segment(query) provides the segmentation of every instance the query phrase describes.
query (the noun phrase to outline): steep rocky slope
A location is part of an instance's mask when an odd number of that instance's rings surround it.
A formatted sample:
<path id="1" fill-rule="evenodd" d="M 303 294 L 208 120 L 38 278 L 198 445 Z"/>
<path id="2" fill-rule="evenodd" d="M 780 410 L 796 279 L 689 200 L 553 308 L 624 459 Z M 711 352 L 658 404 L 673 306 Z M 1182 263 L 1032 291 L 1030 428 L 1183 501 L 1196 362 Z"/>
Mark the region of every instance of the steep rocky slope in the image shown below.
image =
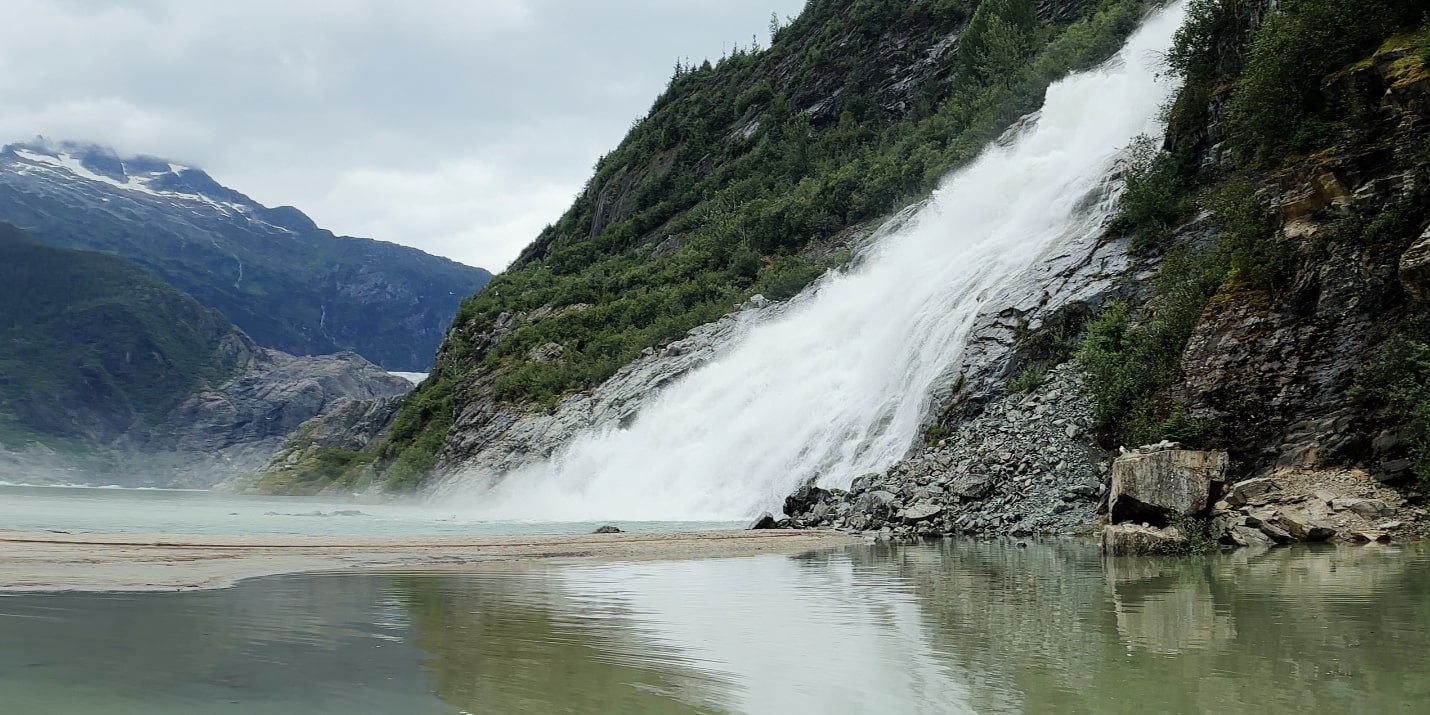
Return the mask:
<path id="1" fill-rule="evenodd" d="M 292 207 L 268 208 L 218 183 L 201 170 L 150 157 L 121 157 L 101 147 L 39 141 L 0 147 L 0 219 L 22 227 L 39 239 L 57 246 L 97 251 L 129 258 L 210 308 L 217 309 L 262 345 L 294 354 L 319 354 L 351 350 L 391 370 L 425 371 L 461 299 L 489 281 L 490 273 L 390 243 L 335 236 Z"/>

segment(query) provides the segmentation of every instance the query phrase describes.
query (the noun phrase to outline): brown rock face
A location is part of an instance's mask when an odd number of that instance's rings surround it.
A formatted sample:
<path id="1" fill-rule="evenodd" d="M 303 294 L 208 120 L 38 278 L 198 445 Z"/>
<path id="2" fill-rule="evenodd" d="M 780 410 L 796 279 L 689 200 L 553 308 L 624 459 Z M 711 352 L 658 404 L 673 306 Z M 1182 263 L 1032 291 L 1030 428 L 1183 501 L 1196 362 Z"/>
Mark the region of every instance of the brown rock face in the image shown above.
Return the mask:
<path id="1" fill-rule="evenodd" d="M 1401 256 L 1399 266 L 1399 278 L 1406 293 L 1415 300 L 1424 301 L 1430 298 L 1430 229 L 1427 229 Z"/>
<path id="2" fill-rule="evenodd" d="M 1226 452 L 1206 452 L 1176 449 L 1149 452 L 1128 453 L 1114 461 L 1110 508 L 1112 522 L 1145 521 L 1163 523 L 1175 515 L 1190 516 L 1206 511 L 1212 492 L 1212 483 L 1225 480 L 1228 461 Z"/>

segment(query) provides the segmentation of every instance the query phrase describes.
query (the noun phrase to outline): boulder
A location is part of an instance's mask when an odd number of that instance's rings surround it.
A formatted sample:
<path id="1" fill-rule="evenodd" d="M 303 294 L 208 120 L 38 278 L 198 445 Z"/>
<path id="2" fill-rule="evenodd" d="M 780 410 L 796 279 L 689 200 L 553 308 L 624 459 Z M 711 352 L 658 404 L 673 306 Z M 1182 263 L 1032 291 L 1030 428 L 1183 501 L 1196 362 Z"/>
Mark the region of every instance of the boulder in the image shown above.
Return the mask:
<path id="1" fill-rule="evenodd" d="M 1183 540 L 1180 531 L 1174 527 L 1162 528 L 1132 524 L 1117 524 L 1104 527 L 1101 537 L 1101 545 L 1103 553 L 1110 556 L 1144 556 L 1171 553 Z"/>
<path id="2" fill-rule="evenodd" d="M 1137 520 L 1164 522 L 1174 515 L 1192 516 L 1204 512 L 1209 505 L 1213 484 L 1224 481 L 1228 461 L 1226 452 L 1210 452 L 1175 449 L 1162 449 L 1150 452 L 1139 451 L 1123 455 L 1114 462 L 1110 504 L 1110 515 L 1114 523 Z"/>
<path id="3" fill-rule="evenodd" d="M 784 514 L 790 517 L 794 517 L 812 511 L 816 505 L 823 501 L 828 494 L 827 490 L 814 486 L 812 482 L 803 485 L 785 499 L 783 507 Z"/>
<path id="4" fill-rule="evenodd" d="M 1288 509 L 1278 513 L 1278 523 L 1295 539 L 1306 542 L 1324 541 L 1335 535 L 1336 531 L 1331 525 L 1310 516 L 1306 511 L 1297 509 Z"/>
<path id="5" fill-rule="evenodd" d="M 778 523 L 774 516 L 768 512 L 755 519 L 747 528 L 747 530 L 765 530 L 778 528 Z"/>
<path id="6" fill-rule="evenodd" d="M 1343 537 L 1348 541 L 1355 542 L 1365 542 L 1369 543 L 1378 542 L 1386 542 L 1390 541 L 1390 536 L 1388 532 L 1375 530 L 1364 530 L 1350 532 Z"/>
<path id="7" fill-rule="evenodd" d="M 596 529 L 592 534 L 616 534 L 623 533 L 623 531 L 617 527 L 612 525 L 605 525 Z M 766 515 L 767 518 L 773 518 Z M 751 528 L 760 528 L 752 526 Z"/>
<path id="8" fill-rule="evenodd" d="M 987 496 L 993 489 L 993 479 L 987 475 L 967 474 L 954 479 L 947 487 L 947 492 L 966 499 L 981 499 Z"/>
<path id="9" fill-rule="evenodd" d="M 890 492 L 882 490 L 874 490 L 860 495 L 855 501 L 854 508 L 856 512 L 868 515 L 873 519 L 879 519 L 886 518 L 892 512 L 896 496 Z"/>
<path id="10" fill-rule="evenodd" d="M 857 494 L 868 490 L 878 479 L 880 475 L 877 473 L 867 473 L 852 480 L 849 490 L 849 494 Z"/>
<path id="11" fill-rule="evenodd" d="M 1262 521 L 1257 524 L 1256 528 L 1267 538 L 1277 543 L 1289 543 L 1297 539 L 1289 532 L 1278 525 L 1269 521 Z"/>
<path id="12" fill-rule="evenodd" d="M 1382 501 L 1373 499 L 1363 499 L 1349 505 L 1349 509 L 1359 516 L 1369 521 L 1381 518 L 1389 515 L 1394 512 L 1389 505 Z"/>
<path id="13" fill-rule="evenodd" d="M 905 510 L 904 517 L 904 522 L 908 524 L 913 524 L 933 518 L 943 513 L 944 508 L 941 506 L 932 502 L 921 502 Z"/>
<path id="14" fill-rule="evenodd" d="M 1233 526 L 1230 530 L 1228 536 L 1233 544 L 1243 547 L 1268 547 L 1273 545 L 1274 541 L 1259 530 L 1243 526 Z"/>
<path id="15" fill-rule="evenodd" d="M 1232 506 L 1242 506 L 1273 492 L 1281 490 L 1281 485 L 1272 479 L 1263 477 L 1240 481 L 1233 485 L 1228 492 L 1225 501 Z"/>

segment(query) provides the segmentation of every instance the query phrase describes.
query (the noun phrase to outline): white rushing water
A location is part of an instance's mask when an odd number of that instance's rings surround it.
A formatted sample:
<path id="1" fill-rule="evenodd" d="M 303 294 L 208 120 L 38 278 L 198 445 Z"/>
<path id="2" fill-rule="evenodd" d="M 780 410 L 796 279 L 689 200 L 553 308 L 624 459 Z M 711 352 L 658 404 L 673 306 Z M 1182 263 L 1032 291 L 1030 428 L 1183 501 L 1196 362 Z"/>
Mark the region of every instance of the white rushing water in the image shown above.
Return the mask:
<path id="1" fill-rule="evenodd" d="M 578 435 L 550 460 L 504 475 L 463 475 L 443 497 L 447 506 L 491 518 L 552 520 L 629 519 L 725 520 L 777 509 L 783 497 L 814 473 L 823 485 L 842 487 L 859 474 L 882 470 L 904 457 L 919 435 L 931 388 L 958 358 L 979 312 L 998 308 L 1031 267 L 1061 244 L 1098 232 L 1112 208 L 1103 198 L 1120 152 L 1139 134 L 1159 132 L 1158 112 L 1175 86 L 1162 76 L 1162 57 L 1184 15 L 1181 2 L 1151 15 L 1114 60 L 1096 70 L 1074 75 L 1050 87 L 1041 115 L 1012 141 L 990 147 L 978 160 L 947 178 L 930 203 L 906 227 L 882 240 L 856 269 L 824 281 L 782 317 L 754 328 L 722 357 L 687 376 L 648 404 L 627 428 L 611 427 Z"/>

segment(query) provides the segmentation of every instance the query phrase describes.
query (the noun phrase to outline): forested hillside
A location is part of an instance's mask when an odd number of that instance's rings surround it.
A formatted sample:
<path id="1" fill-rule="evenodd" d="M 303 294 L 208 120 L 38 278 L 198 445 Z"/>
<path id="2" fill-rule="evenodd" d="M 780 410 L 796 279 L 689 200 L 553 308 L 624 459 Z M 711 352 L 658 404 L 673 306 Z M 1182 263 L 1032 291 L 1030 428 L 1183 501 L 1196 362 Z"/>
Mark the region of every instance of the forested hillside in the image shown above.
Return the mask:
<path id="1" fill-rule="evenodd" d="M 234 338 L 237 330 L 219 313 L 205 307 L 127 260 L 96 253 L 61 249 L 38 242 L 12 226 L 0 223 L 0 326 L 0 443 L 15 443 L 15 437 L 32 433 L 89 441 L 113 439 L 143 420 L 154 422 L 205 383 L 218 382 L 236 369 L 234 353 L 223 349 L 226 340 Z"/>

